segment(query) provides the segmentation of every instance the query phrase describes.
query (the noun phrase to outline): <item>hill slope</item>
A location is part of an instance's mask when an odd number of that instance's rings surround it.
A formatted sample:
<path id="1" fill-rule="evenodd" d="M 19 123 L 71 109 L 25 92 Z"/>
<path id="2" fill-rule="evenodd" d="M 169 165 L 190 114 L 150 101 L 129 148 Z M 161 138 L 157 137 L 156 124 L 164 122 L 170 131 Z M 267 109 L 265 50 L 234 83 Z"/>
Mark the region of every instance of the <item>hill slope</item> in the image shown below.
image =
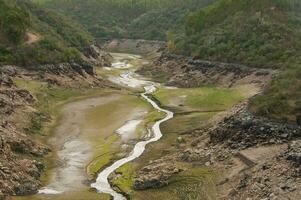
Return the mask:
<path id="1" fill-rule="evenodd" d="M 186 32 L 173 31 L 169 36 L 169 49 L 174 52 L 198 57 L 202 59 L 218 61 L 239 63 L 257 67 L 267 67 L 280 69 L 281 75 L 273 81 L 271 85 L 266 91 L 264 95 L 256 97 L 252 103 L 252 110 L 258 113 L 278 118 L 294 121 L 300 117 L 301 113 L 301 55 L 301 42 L 300 38 L 301 32 L 301 2 L 297 0 L 222 0 L 206 8 L 190 14 L 186 19 L 184 28 Z"/>
<path id="2" fill-rule="evenodd" d="M 59 11 L 71 17 L 82 25 L 97 38 L 105 37 L 112 38 L 128 38 L 151 39 L 156 39 L 163 40 L 166 38 L 165 34 L 167 30 L 175 26 L 188 12 L 207 5 L 216 0 L 213 0 L 143 0 L 138 0 L 134 1 L 126 0 L 114 0 L 110 1 L 102 0 L 34 0 L 47 8 L 51 8 Z"/>
<path id="3" fill-rule="evenodd" d="M 79 53 L 81 47 L 88 46 L 91 42 L 94 39 L 76 23 L 70 19 L 60 14 L 40 8 L 39 6 L 35 5 L 28 1 L 20 0 L 9 1 L 7 0 L 0 0 L 0 20 L 1 24 L 0 39 L 0 63 L 5 64 L 12 63 L 22 65 L 28 65 L 49 63 L 62 62 L 80 58 Z M 36 42 L 27 42 L 28 36 L 34 36 L 40 38 L 37 40 L 33 40 Z"/>

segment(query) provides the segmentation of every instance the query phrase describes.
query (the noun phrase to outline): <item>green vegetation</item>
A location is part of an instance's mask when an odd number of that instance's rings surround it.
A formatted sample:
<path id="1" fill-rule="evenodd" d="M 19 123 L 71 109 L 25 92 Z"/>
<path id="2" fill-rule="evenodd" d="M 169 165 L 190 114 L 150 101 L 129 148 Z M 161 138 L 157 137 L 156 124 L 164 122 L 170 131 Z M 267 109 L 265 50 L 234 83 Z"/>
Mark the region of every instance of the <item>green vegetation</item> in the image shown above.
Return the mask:
<path id="1" fill-rule="evenodd" d="M 186 17 L 185 23 L 183 27 L 169 33 L 168 38 L 168 45 L 170 50 L 174 52 L 194 56 L 203 59 L 228 62 L 240 63 L 255 67 L 272 68 L 280 69 L 281 75 L 273 81 L 270 87 L 266 90 L 264 95 L 254 98 L 252 104 L 252 108 L 255 112 L 272 117 L 279 118 L 284 118 L 290 121 L 295 121 L 297 115 L 301 114 L 300 108 L 301 90 L 300 85 L 301 57 L 301 40 L 299 40 L 301 33 L 301 2 L 297 0 L 221 0 L 216 3 L 206 8 L 193 13 Z"/>
<path id="2" fill-rule="evenodd" d="M 13 7 L 8 4 L 3 0 L 0 0 L 0 43 L 13 44 L 17 44 L 21 42 L 24 38 L 26 30 L 30 23 L 29 16 L 29 14 L 25 11 L 17 7 Z"/>
<path id="3" fill-rule="evenodd" d="M 171 182 L 169 186 L 161 189 L 153 195 L 149 193 L 155 191 L 149 190 L 151 191 L 146 191 L 144 195 L 151 197 L 146 199 L 156 198 L 157 195 L 161 196 L 162 195 L 168 197 L 168 195 L 178 197 L 174 199 L 180 199 L 178 200 L 184 199 L 191 200 L 198 199 L 202 200 L 203 199 L 215 199 L 215 190 L 214 192 L 215 179 L 218 175 L 211 169 L 206 168 L 202 167 L 195 167 L 176 175 L 171 178 Z"/>
<path id="4" fill-rule="evenodd" d="M 82 48 L 89 45 L 93 39 L 87 32 L 82 29 L 80 25 L 74 22 L 70 19 L 62 15 L 55 12 L 43 9 L 27 0 L 15 0 L 11 1 L 5 0 L 0 0 L 0 64 L 18 64 L 23 66 L 30 65 L 52 63 L 73 61 L 80 61 L 80 52 Z M 32 43 L 27 43 L 28 38 L 28 33 L 31 33 L 40 39 Z"/>
<path id="5" fill-rule="evenodd" d="M 243 99 L 243 95 L 241 94 L 239 90 L 235 90 L 221 89 L 213 87 L 201 87 L 203 88 L 181 89 L 161 89 L 155 92 L 154 96 L 158 99 L 165 105 L 170 105 L 179 106 L 180 104 L 182 110 L 185 105 L 190 107 L 185 110 L 197 110 L 202 111 L 200 110 L 208 111 L 217 110 L 222 110 L 226 109 L 239 101 Z"/>
<path id="6" fill-rule="evenodd" d="M 296 39 L 301 33 L 301 28 L 299 8 L 301 4 L 300 1 L 274 0 L 264 0 L 260 1 L 248 0 L 222 0 L 200 11 L 191 14 L 186 18 L 184 35 L 170 35 L 170 44 L 171 50 L 195 56 L 206 59 L 229 62 L 237 62 L 259 67 L 273 67 L 278 68 L 290 59 L 297 59 L 300 52 L 301 45 L 301 41 Z"/>
<path id="7" fill-rule="evenodd" d="M 132 164 L 131 162 L 124 165 L 115 171 L 115 173 L 119 174 L 123 177 L 122 178 L 118 178 L 113 180 L 112 183 L 113 185 L 117 185 L 121 190 L 121 191 L 125 191 L 130 194 L 134 193 L 133 192 L 133 188 L 132 187 L 134 183 L 135 171 L 135 169 L 133 163 Z"/>
<path id="8" fill-rule="evenodd" d="M 46 7 L 61 11 L 63 13 L 71 17 L 82 25 L 97 38 L 128 38 L 155 39 L 164 40 L 166 31 L 179 23 L 188 12 L 207 5 L 214 0 L 131 0 L 70 0 L 36 0 L 34 1 Z"/>
<path id="9" fill-rule="evenodd" d="M 121 149 L 115 147 L 113 143 L 115 143 L 119 140 L 119 136 L 116 134 L 114 134 L 108 138 L 104 139 L 100 138 L 98 142 L 98 143 L 103 145 L 99 146 L 98 147 L 98 151 L 102 154 L 92 160 L 94 161 L 92 161 L 88 166 L 87 169 L 87 174 L 91 177 L 96 177 L 98 172 L 105 167 L 112 163 L 112 161 L 116 159 L 117 158 L 113 155 Z"/>

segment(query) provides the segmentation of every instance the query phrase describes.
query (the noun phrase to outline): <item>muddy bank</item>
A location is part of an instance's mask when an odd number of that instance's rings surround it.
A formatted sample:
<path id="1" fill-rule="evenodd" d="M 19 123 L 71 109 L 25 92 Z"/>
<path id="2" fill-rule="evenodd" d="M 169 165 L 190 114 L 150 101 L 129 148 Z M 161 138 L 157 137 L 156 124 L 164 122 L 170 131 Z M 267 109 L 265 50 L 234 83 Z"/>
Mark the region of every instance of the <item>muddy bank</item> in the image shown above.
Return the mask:
<path id="1" fill-rule="evenodd" d="M 57 194 L 80 190 L 86 187 L 84 183 L 87 179 L 85 168 L 93 156 L 93 152 L 91 141 L 83 138 L 84 130 L 81 123 L 85 123 L 86 113 L 89 108 L 99 106 L 118 99 L 117 94 L 105 97 L 100 97 L 83 100 L 65 105 L 62 111 L 63 113 L 59 124 L 54 132 L 56 133 L 50 138 L 49 143 L 56 152 L 59 160 L 56 162 L 61 163 L 56 168 L 49 185 L 39 190 L 39 194 Z"/>

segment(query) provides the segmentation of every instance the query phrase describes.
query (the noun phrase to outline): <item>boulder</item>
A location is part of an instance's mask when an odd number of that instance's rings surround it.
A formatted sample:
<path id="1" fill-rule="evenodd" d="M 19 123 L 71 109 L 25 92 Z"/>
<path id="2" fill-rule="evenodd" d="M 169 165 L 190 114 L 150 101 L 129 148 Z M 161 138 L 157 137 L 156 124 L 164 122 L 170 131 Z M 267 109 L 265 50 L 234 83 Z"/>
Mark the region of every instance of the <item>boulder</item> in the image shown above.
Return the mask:
<path id="1" fill-rule="evenodd" d="M 13 82 L 11 78 L 7 75 L 3 73 L 1 73 L 0 76 L 0 86 L 6 86 L 11 87 L 13 84 Z"/>
<path id="2" fill-rule="evenodd" d="M 5 66 L 1 66 L 0 71 L 5 74 L 12 77 L 17 75 L 17 68 L 14 66 L 7 65 Z"/>
<path id="3" fill-rule="evenodd" d="M 38 191 L 39 185 L 35 182 L 28 182 L 15 186 L 14 191 L 16 195 L 29 195 L 34 194 Z"/>
<path id="4" fill-rule="evenodd" d="M 169 184 L 169 180 L 171 176 L 178 173 L 182 171 L 182 169 L 178 168 L 175 163 L 171 160 L 168 160 L 160 159 L 153 162 L 149 165 L 143 168 L 139 171 L 138 176 L 135 180 L 134 183 L 134 188 L 138 190 L 142 190 L 152 188 L 160 188 Z"/>

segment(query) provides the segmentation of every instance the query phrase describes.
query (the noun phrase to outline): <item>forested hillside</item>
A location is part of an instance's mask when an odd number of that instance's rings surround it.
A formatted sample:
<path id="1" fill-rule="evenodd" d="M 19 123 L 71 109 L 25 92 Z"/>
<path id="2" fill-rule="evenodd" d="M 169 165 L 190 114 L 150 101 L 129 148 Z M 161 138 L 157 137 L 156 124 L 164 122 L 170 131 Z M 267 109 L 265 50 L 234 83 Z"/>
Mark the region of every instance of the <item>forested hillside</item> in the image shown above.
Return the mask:
<path id="1" fill-rule="evenodd" d="M 0 32 L 0 63 L 13 63 L 21 65 L 28 65 L 61 62 L 72 60 L 79 59 L 79 52 L 82 47 L 86 46 L 92 42 L 92 37 L 87 32 L 80 28 L 81 26 L 65 16 L 58 14 L 52 11 L 48 11 L 39 7 L 26 0 L 0 0 L 0 23 L 1 27 Z M 33 39 L 29 38 L 31 37 L 36 37 Z"/>
<path id="2" fill-rule="evenodd" d="M 188 13 L 209 4 L 216 0 L 134 0 L 71 0 L 34 0 L 47 8 L 52 8 L 70 16 L 84 26 L 94 36 L 98 38 L 128 38 L 151 39 L 165 40 L 167 30 L 174 27 L 181 22 L 184 16 Z"/>
<path id="3" fill-rule="evenodd" d="M 252 66 L 265 68 L 269 67 L 281 70 L 281 75 L 275 79 L 264 95 L 256 97 L 253 101 L 253 110 L 259 113 L 280 118 L 295 120 L 295 117 L 301 114 L 301 62 L 300 58 L 301 52 L 301 2 L 297 0 L 222 0 L 213 5 L 193 13 L 186 17 L 185 24 L 185 32 L 179 32 L 180 27 L 169 34 L 169 49 L 174 52 L 194 56 L 202 59 L 245 64 Z"/>

